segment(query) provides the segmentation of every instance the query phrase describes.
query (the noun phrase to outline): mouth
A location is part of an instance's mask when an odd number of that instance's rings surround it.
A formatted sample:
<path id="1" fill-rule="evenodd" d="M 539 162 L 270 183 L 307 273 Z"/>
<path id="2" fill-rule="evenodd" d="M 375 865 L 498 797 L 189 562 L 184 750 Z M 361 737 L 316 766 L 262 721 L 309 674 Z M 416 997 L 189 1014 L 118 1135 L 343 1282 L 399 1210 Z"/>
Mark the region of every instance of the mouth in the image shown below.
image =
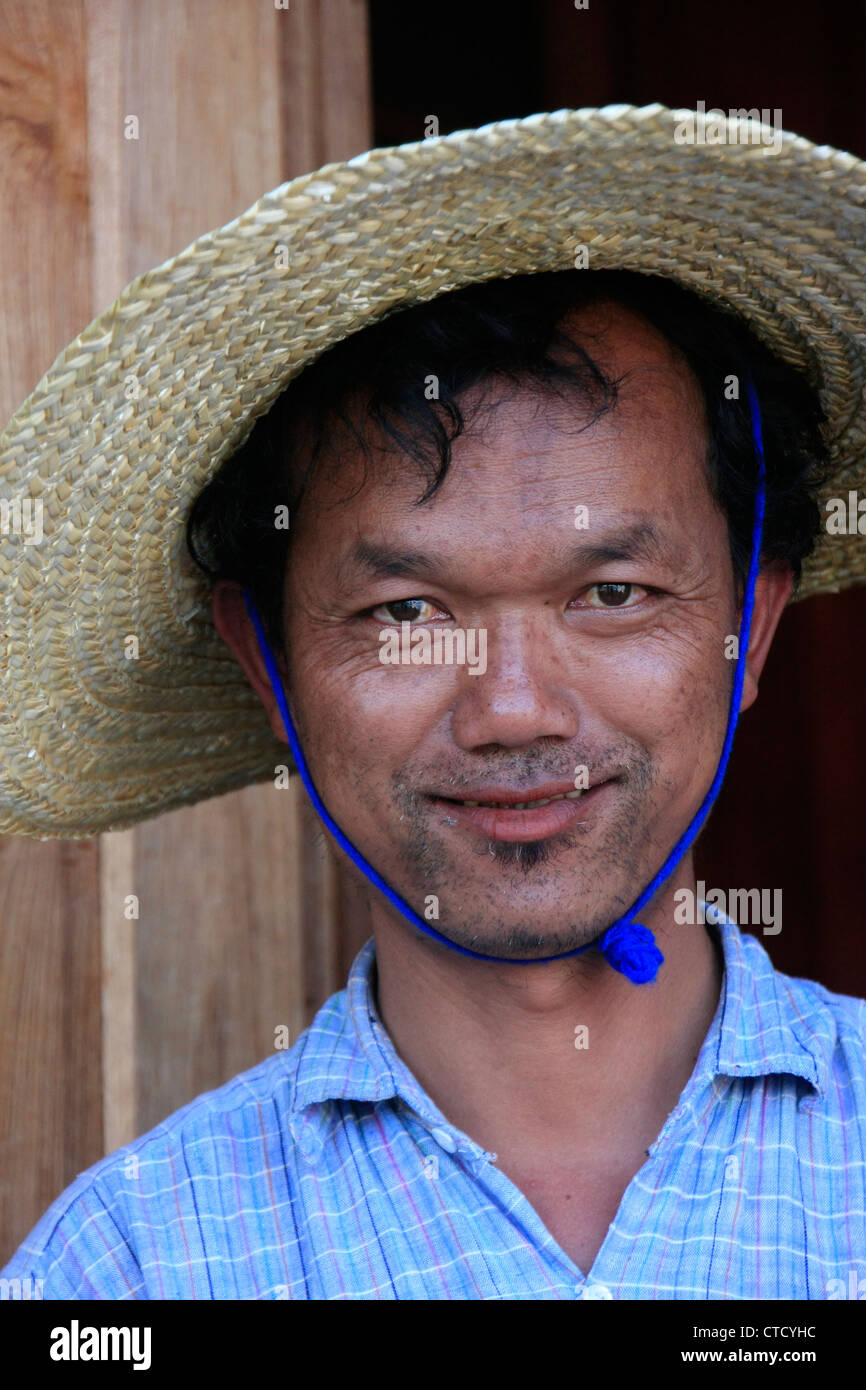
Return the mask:
<path id="1" fill-rule="evenodd" d="M 493 840 L 529 842 L 546 838 L 589 820 L 609 794 L 616 778 L 601 781 L 586 790 L 576 790 L 569 783 L 537 788 L 531 792 L 489 787 L 478 789 L 471 797 L 458 799 L 432 795 L 431 800 L 443 810 L 451 821 Z"/>

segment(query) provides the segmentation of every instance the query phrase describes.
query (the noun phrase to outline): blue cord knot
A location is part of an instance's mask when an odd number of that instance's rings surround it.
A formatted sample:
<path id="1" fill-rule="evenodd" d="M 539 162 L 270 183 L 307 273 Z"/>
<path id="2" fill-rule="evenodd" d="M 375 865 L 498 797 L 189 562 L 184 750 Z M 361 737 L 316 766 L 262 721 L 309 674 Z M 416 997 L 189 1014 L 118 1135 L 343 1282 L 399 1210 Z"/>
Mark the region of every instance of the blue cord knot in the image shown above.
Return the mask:
<path id="1" fill-rule="evenodd" d="M 598 942 L 598 948 L 611 967 L 624 975 L 632 982 L 638 984 L 654 981 L 664 958 L 656 943 L 652 931 L 640 923 L 626 923 L 618 922 L 602 934 Z"/>

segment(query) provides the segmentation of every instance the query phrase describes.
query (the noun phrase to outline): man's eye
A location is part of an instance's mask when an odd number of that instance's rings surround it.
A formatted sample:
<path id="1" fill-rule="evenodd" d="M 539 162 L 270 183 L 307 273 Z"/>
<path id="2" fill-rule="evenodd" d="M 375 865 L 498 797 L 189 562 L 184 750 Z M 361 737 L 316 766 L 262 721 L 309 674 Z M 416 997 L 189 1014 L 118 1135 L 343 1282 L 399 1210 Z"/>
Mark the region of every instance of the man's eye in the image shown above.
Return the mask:
<path id="1" fill-rule="evenodd" d="M 603 582 L 592 586 L 588 593 L 597 592 L 599 603 L 586 603 L 589 608 L 612 608 L 633 607 L 637 605 L 628 601 L 637 590 L 644 593 L 649 592 L 641 586 L 629 583 Z"/>
<path id="2" fill-rule="evenodd" d="M 379 605 L 370 611 L 370 616 L 380 622 L 392 621 L 397 624 L 407 621 L 430 621 L 434 615 L 442 612 L 427 600 L 416 598 L 405 600 L 393 601 Z M 387 618 L 378 617 L 383 613 L 389 614 Z"/>

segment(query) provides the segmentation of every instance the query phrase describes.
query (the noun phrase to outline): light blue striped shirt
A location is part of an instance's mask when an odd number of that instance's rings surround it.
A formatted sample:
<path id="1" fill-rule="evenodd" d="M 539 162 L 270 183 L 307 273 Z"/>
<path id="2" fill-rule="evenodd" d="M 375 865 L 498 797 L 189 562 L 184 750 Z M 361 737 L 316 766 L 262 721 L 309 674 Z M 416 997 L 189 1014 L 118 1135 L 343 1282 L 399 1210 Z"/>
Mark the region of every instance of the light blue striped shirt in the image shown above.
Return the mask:
<path id="1" fill-rule="evenodd" d="M 725 966 L 720 1000 L 690 1080 L 623 1198 L 590 1270 L 584 1274 L 558 1245 L 522 1192 L 496 1166 L 495 1157 L 450 1123 L 401 1061 L 377 1014 L 370 978 L 376 951 L 371 937 L 353 963 L 346 989 L 331 996 L 298 1041 L 215 1091 L 202 1095 L 145 1135 L 82 1173 L 50 1207 L 0 1277 L 41 1282 L 42 1297 L 64 1299 L 781 1299 L 866 1298 L 866 1003 L 775 971 L 760 941 L 720 917 L 718 924 Z"/>

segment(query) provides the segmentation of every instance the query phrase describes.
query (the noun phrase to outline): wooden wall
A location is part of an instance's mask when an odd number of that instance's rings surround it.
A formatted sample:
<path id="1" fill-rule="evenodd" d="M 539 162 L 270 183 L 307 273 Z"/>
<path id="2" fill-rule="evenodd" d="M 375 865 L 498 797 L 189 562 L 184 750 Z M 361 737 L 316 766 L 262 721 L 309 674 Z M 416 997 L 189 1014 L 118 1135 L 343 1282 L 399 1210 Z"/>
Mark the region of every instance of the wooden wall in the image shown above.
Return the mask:
<path id="1" fill-rule="evenodd" d="M 84 841 L 0 840 L 0 1265 L 5 1261 L 55 1196 L 84 1168 L 186 1102 L 267 1056 L 279 1025 L 288 1025 L 292 1042 L 327 996 L 343 985 L 349 962 L 366 936 L 350 886 L 342 881 L 297 782 L 279 797 L 267 784 L 177 811 L 133 829 Z M 372 145 L 367 14 L 362 0 L 237 0 L 4 0 L 0 22 L 0 248 L 0 415 L 4 424 L 59 352 L 134 276 L 185 247 L 196 236 L 232 218 L 277 184 L 330 160 L 348 158 Z M 140 900 L 139 920 L 124 919 L 123 900 L 133 892 Z M 139 140 L 124 139 L 124 118 L 138 116 Z"/>

